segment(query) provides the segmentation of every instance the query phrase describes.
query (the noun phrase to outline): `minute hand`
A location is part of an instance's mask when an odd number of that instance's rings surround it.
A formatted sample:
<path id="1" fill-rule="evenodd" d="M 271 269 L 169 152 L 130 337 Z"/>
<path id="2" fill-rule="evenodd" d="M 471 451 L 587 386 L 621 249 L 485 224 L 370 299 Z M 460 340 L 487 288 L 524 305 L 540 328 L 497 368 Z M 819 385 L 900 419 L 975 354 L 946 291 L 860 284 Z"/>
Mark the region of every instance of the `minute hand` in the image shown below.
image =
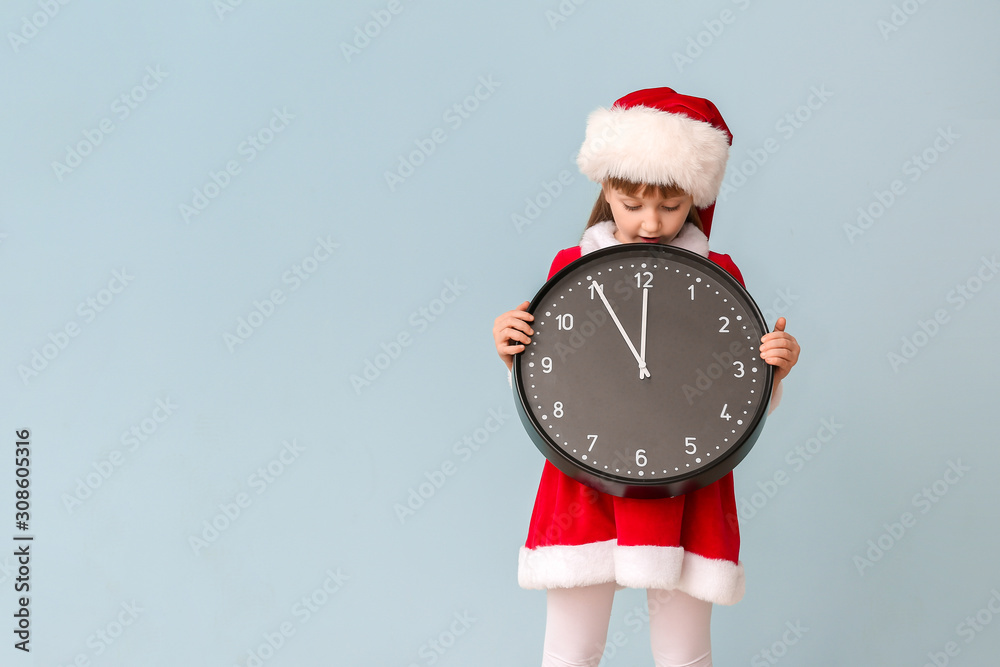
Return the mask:
<path id="1" fill-rule="evenodd" d="M 601 299 L 622 336 L 637 362 L 639 369 L 639 378 L 651 377 L 650 373 L 647 368 L 644 358 L 638 353 L 613 309 L 605 296 L 601 287 L 594 279 L 592 285 Z"/>

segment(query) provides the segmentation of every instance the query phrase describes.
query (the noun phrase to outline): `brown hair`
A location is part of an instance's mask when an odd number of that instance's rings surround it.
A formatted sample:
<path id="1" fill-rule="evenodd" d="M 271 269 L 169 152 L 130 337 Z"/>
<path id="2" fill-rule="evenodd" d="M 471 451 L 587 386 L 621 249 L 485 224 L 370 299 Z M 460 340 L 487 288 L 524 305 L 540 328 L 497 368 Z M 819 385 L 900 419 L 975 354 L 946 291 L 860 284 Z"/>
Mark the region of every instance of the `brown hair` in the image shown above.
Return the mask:
<path id="1" fill-rule="evenodd" d="M 609 177 L 603 182 L 609 186 L 619 190 L 629 196 L 639 195 L 644 196 L 650 189 L 658 193 L 661 198 L 668 198 L 687 194 L 684 190 L 674 185 L 659 185 L 640 183 L 617 177 Z M 607 220 L 614 220 L 611 208 L 605 197 L 602 189 L 598 196 L 586 226 L 587 229 L 600 222 Z M 688 214 L 687 221 L 696 225 L 698 229 L 704 232 L 696 207 L 692 205 Z"/>

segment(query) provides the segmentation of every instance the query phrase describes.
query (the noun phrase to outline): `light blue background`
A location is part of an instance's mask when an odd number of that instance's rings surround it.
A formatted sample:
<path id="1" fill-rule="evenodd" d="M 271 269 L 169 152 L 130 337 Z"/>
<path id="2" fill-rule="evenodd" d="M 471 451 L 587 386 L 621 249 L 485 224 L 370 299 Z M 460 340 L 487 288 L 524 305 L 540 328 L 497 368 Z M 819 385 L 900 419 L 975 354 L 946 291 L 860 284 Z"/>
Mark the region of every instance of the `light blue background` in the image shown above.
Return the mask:
<path id="1" fill-rule="evenodd" d="M 1000 9 L 995 2 L 581 2 L 458 3 L 388 2 L 245 2 L 221 12 L 219 2 L 95 3 L 16 0 L 0 11 L 4 142 L 0 176 L 2 472 L 0 514 L 13 522 L 14 430 L 31 429 L 32 653 L 16 651 L 8 628 L 0 662 L 15 665 L 249 665 L 262 645 L 266 665 L 532 665 L 540 661 L 545 594 L 518 589 L 515 570 L 543 460 L 522 431 L 490 333 L 494 317 L 535 294 L 556 251 L 576 244 L 597 191 L 572 164 L 589 112 L 634 89 L 664 85 L 715 101 L 736 137 L 726 183 L 743 183 L 718 204 L 711 247 L 732 255 L 762 308 L 784 316 L 803 349 L 780 406 L 736 476 L 738 498 L 759 507 L 741 523 L 748 592 L 739 605 L 714 609 L 715 664 L 778 665 L 920 665 L 955 641 L 954 665 L 989 665 L 1000 650 L 1000 622 L 986 604 L 1000 605 L 996 419 L 1000 280 L 975 281 L 1000 252 L 995 199 L 1000 136 Z M 605 664 L 650 664 L 642 591 L 617 596 Z M 239 169 L 203 210 L 186 220 L 179 209 L 233 160 Z M 445 140 L 392 189 L 384 176 L 439 128 Z M 114 126 L 70 174 L 52 168 L 104 120 Z M 243 343 L 227 345 L 226 337 L 277 289 L 283 299 Z M 860 236 L 844 231 L 898 180 L 904 190 Z M 319 238 L 338 245 L 295 290 L 285 275 L 316 251 Z M 14 561 L 0 556 L 0 613 L 12 624 Z M 278 110 L 287 120 L 253 161 L 240 144 L 269 126 Z M 373 19 L 372 11 L 392 20 L 353 55 L 343 50 Z M 396 509 L 434 477 L 445 482 L 410 516 Z M 485 79 L 493 84 L 465 119 L 451 114 Z M 516 226 L 528 198 L 548 204 L 529 225 Z M 935 160 L 915 181 L 906 161 L 926 151 Z M 573 180 L 551 201 L 539 196 L 566 169 Z M 131 451 L 121 436 L 144 423 L 150 435 Z M 226 527 L 201 549 L 191 546 L 213 520 Z M 828 440 L 807 462 L 794 453 L 820 434 Z M 906 338 L 921 344 L 905 363 L 891 364 Z M 368 363 L 384 366 L 368 385 L 351 384 Z M 114 102 L 123 95 L 143 98 L 125 119 Z M 80 330 L 56 352 L 51 338 L 75 323 Z M 760 167 L 750 162 L 770 138 L 778 148 Z M 22 373 L 46 348 L 52 357 L 36 375 Z M 959 625 L 975 614 L 994 622 L 970 633 Z M 899 538 L 890 534 L 906 511 L 915 519 Z M 506 419 L 498 432 L 484 433 L 491 411 Z M 282 473 L 264 485 L 255 471 L 269 465 Z M 178 406 L 159 424 L 157 399 Z M 287 440 L 302 450 L 276 465 Z M 87 298 L 107 304 L 88 322 Z M 809 629 L 792 645 L 786 623 Z M 952 293 L 959 284 L 978 289 L 970 300 Z M 942 483 L 951 462 L 969 470 Z M 272 652 L 265 639 L 293 629 Z M 91 495 L 67 508 L 80 483 Z M 301 598 L 323 601 L 306 618 Z M 927 487 L 938 502 L 915 498 Z M 123 290 L 114 271 L 132 276 Z"/>

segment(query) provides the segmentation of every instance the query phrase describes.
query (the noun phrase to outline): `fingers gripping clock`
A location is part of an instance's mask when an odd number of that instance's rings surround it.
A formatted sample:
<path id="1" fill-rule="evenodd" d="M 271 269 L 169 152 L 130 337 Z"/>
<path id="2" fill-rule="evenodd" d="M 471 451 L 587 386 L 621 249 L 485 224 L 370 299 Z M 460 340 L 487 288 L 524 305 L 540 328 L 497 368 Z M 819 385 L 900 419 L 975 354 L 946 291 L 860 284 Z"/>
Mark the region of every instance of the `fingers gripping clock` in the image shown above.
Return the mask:
<path id="1" fill-rule="evenodd" d="M 590 253 L 561 270 L 539 290 L 528 309 L 534 316 L 532 342 L 514 360 L 515 406 L 536 447 L 559 469 L 581 482 L 615 495 L 630 497 L 662 497 L 680 495 L 719 480 L 746 456 L 763 427 L 773 380 L 773 369 L 759 357 L 759 341 L 768 328 L 751 296 L 725 270 L 699 255 L 672 246 L 625 244 Z"/>

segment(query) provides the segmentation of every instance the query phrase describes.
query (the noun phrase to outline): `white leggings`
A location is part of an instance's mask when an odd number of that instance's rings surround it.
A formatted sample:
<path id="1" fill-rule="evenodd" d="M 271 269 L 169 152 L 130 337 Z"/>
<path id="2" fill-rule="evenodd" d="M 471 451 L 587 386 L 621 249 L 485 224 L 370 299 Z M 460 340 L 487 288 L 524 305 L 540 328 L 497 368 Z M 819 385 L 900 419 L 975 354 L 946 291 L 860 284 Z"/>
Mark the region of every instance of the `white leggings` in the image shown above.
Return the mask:
<path id="1" fill-rule="evenodd" d="M 609 583 L 577 588 L 548 589 L 547 594 L 547 617 L 542 667 L 597 667 L 604 652 L 616 583 Z M 692 597 L 679 591 L 647 589 L 651 643 L 656 667 L 711 667 L 710 618 L 713 604 Z"/>

